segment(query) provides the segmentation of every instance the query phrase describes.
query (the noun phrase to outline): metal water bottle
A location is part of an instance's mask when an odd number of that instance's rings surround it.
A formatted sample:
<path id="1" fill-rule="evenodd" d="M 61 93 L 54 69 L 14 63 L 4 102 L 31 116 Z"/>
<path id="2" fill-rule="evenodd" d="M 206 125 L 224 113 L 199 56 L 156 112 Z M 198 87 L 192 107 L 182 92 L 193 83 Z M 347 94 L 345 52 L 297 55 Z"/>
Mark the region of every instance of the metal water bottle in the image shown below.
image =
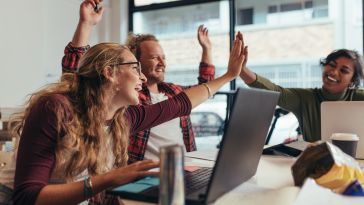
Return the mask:
<path id="1" fill-rule="evenodd" d="M 185 194 L 184 171 L 184 156 L 183 147 L 179 145 L 169 145 L 171 146 L 160 147 L 160 180 L 159 201 L 159 205 L 185 205 Z"/>

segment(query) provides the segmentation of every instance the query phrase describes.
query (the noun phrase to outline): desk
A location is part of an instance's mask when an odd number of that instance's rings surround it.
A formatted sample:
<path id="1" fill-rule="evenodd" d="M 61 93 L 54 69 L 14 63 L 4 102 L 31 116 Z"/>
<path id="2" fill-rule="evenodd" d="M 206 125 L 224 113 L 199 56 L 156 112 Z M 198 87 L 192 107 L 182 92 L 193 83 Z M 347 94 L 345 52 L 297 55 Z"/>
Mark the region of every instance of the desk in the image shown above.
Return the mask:
<path id="1" fill-rule="evenodd" d="M 293 180 L 290 169 L 295 160 L 295 158 L 276 156 L 264 156 L 261 157 L 258 167 L 256 175 L 249 180 L 218 199 L 215 203 L 216 205 L 237 204 L 264 204 L 277 205 L 292 204 L 296 197 L 299 191 L 299 188 L 293 186 Z M 194 158 L 186 157 L 185 161 L 185 165 L 194 165 L 207 167 L 211 167 L 214 165 L 214 161 L 203 160 Z M 146 203 L 127 200 L 123 200 L 126 205 L 146 205 L 152 203 Z"/>
<path id="2" fill-rule="evenodd" d="M 237 187 L 228 193 L 217 199 L 214 204 L 219 205 L 233 204 L 236 205 L 242 204 L 257 205 L 265 204 L 274 205 L 290 205 L 294 204 L 300 190 L 299 186 L 295 188 L 290 168 L 297 158 L 277 156 L 262 155 L 258 167 L 256 175 L 246 182 Z M 198 159 L 189 157 L 186 157 L 185 161 L 185 165 L 195 165 L 197 166 L 212 167 L 215 161 Z M 150 205 L 153 203 L 149 203 L 127 200 L 122 200 L 127 205 Z M 364 160 L 358 160 L 362 167 L 364 167 Z M 207 154 L 211 157 L 211 153 L 215 152 L 216 150 Z"/>

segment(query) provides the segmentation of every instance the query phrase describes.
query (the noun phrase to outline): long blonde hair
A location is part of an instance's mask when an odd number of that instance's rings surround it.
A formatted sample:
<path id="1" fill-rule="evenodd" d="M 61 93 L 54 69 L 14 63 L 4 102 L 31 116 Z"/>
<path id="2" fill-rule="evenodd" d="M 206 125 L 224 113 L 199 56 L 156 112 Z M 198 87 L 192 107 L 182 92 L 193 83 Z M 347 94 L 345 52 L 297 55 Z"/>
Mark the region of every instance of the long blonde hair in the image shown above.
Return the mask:
<path id="1" fill-rule="evenodd" d="M 25 111 L 14 116 L 10 124 L 13 135 L 20 137 L 25 120 L 34 106 L 41 98 L 54 94 L 61 94 L 67 96 L 69 100 L 63 107 L 56 110 L 57 118 L 57 125 L 58 133 L 65 133 L 64 135 L 57 138 L 57 147 L 55 151 L 56 157 L 56 168 L 64 169 L 66 180 L 71 181 L 76 176 L 81 173 L 86 169 L 91 175 L 103 173 L 107 163 L 105 154 L 100 151 L 101 147 L 106 145 L 108 136 L 112 136 L 112 151 L 115 157 L 113 167 L 119 167 L 127 165 L 128 154 L 127 149 L 128 145 L 129 125 L 124 116 L 126 108 L 120 108 L 116 113 L 110 123 L 108 131 L 105 131 L 106 115 L 106 110 L 105 101 L 109 95 L 104 88 L 108 83 L 105 77 L 101 74 L 102 69 L 108 66 L 113 67 L 117 64 L 123 62 L 122 53 L 128 50 L 128 48 L 115 43 L 100 43 L 89 49 L 80 60 L 77 72 L 76 74 L 68 73 L 63 74 L 59 83 L 52 84 L 30 96 Z"/>

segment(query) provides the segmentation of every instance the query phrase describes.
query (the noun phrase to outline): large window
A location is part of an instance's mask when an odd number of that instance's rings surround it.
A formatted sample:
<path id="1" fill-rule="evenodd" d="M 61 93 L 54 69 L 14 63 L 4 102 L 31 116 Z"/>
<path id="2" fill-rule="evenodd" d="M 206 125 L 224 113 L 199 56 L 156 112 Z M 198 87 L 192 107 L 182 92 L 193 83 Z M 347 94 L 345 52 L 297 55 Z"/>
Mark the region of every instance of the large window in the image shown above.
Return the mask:
<path id="1" fill-rule="evenodd" d="M 360 12 L 362 7 L 362 0 L 332 1 L 324 0 L 302 1 L 293 0 L 277 1 L 254 1 L 236 0 L 236 7 L 238 12 L 240 8 L 253 7 L 256 11 L 253 16 L 255 24 L 248 26 L 243 26 L 237 25 L 234 29 L 242 31 L 245 35 L 246 42 L 249 46 L 249 65 L 256 73 L 260 74 L 285 87 L 321 87 L 321 72 L 318 61 L 334 49 L 343 48 L 353 49 L 362 53 L 363 49 L 363 23 L 357 19 L 362 19 L 362 12 Z M 347 11 L 357 11 L 348 13 Z"/>
<path id="2" fill-rule="evenodd" d="M 213 55 L 213 62 L 217 69 L 217 75 L 223 73 L 226 69 L 229 50 L 229 25 L 225 22 L 229 22 L 228 0 L 208 3 L 188 5 L 171 8 L 156 9 L 149 11 L 138 11 L 133 13 L 133 33 L 151 33 L 156 35 L 166 55 L 167 66 L 166 79 L 168 82 L 172 82 L 183 85 L 193 85 L 197 83 L 198 71 L 198 66 L 201 59 L 202 50 L 197 39 L 197 27 L 202 24 L 208 28 L 210 39 L 213 44 L 212 57 Z M 223 89 L 229 89 L 228 86 Z"/>
<path id="3" fill-rule="evenodd" d="M 243 32 L 245 40 L 249 48 L 249 58 L 248 65 L 253 71 L 270 79 L 274 82 L 284 87 L 300 87 L 305 88 L 321 86 L 321 70 L 318 61 L 333 50 L 341 48 L 353 49 L 363 53 L 363 0 L 357 0 L 266 0 L 214 0 L 206 0 L 162 1 L 135 1 L 135 6 L 131 6 L 132 21 L 131 30 L 137 33 L 153 33 L 159 38 L 167 56 L 167 80 L 184 85 L 197 83 L 197 66 L 201 57 L 201 51 L 196 38 L 196 30 L 199 24 L 203 24 L 209 28 L 210 36 L 213 46 L 213 62 L 216 66 L 218 75 L 225 71 L 227 65 L 229 49 L 233 34 L 239 31 Z M 225 110 L 221 115 L 226 115 L 226 107 L 230 98 L 226 96 L 218 96 L 203 105 L 209 108 L 214 103 L 213 110 Z M 221 91 L 228 91 L 238 86 L 246 86 L 238 79 L 229 86 L 224 87 Z M 146 6 L 139 2 L 149 2 L 150 6 Z M 196 118 L 201 118 L 206 115 L 198 114 Z M 285 133 L 293 133 L 289 131 Z"/>

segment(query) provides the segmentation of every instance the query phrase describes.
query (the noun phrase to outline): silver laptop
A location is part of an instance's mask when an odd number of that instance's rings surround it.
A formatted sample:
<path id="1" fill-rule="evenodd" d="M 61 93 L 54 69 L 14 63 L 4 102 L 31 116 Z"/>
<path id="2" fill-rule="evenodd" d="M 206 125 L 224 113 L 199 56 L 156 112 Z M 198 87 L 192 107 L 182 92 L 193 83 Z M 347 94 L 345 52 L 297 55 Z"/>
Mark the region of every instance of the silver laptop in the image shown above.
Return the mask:
<path id="1" fill-rule="evenodd" d="M 321 103 L 321 140 L 327 141 L 331 137 L 332 133 L 339 133 L 337 132 L 346 133 L 354 133 L 358 135 L 359 139 L 356 155 L 356 158 L 364 159 L 364 101 L 336 101 L 334 102 L 325 102 Z"/>
<path id="2" fill-rule="evenodd" d="M 235 96 L 232 110 L 229 121 L 226 126 L 224 135 L 214 168 L 211 170 L 210 174 L 203 178 L 197 177 L 202 170 L 210 171 L 207 169 L 202 169 L 185 174 L 186 188 L 186 204 L 209 204 L 215 201 L 219 197 L 246 181 L 255 175 L 262 152 L 266 137 L 279 96 L 279 93 L 271 91 L 256 89 L 249 89 L 239 88 Z M 120 196 L 124 199 L 131 199 L 152 202 L 158 202 L 158 189 L 159 181 L 154 178 L 144 178 L 135 182 L 113 189 L 107 193 Z M 198 189 L 191 191 L 189 184 L 205 184 Z"/>

